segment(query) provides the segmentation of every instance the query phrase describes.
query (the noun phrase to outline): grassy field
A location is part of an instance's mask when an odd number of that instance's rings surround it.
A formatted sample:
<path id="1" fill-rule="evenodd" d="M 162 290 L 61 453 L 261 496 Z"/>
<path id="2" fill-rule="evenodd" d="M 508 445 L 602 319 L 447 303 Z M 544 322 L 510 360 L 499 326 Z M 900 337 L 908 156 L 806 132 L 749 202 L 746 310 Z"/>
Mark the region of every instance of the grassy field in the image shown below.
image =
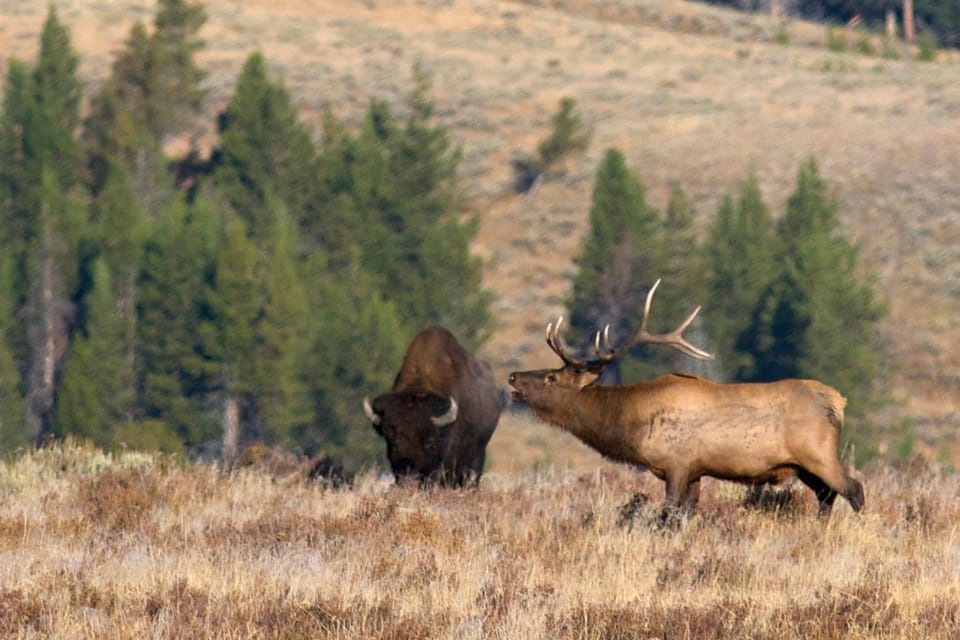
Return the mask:
<path id="1" fill-rule="evenodd" d="M 735 485 L 705 481 L 701 510 L 674 533 L 653 525 L 663 492 L 661 482 L 622 466 L 574 463 L 486 475 L 477 491 L 398 488 L 371 470 L 350 488 L 329 489 L 305 480 L 302 470 L 265 465 L 224 473 L 215 466 L 185 466 L 166 458 L 131 453 L 111 456 L 72 443 L 29 453 L 0 467 L 0 638 L 34 639 L 193 638 L 302 638 L 465 639 L 646 638 L 949 639 L 960 627 L 960 475 L 944 475 L 920 462 L 901 468 L 868 468 L 859 474 L 868 494 L 866 511 L 858 517 L 841 499 L 828 523 L 817 519 L 813 496 L 801 489 L 772 497 L 759 507 L 742 507 L 743 490 Z M 622 507 L 636 494 L 640 510 L 631 521 L 623 522 Z"/>

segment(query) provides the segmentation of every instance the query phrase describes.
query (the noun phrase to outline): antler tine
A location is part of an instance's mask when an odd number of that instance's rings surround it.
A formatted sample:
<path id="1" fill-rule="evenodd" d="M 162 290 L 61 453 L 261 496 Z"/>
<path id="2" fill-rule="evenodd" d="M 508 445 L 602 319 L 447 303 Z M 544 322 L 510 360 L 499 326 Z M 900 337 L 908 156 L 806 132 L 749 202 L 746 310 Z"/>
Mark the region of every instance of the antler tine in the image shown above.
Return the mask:
<path id="1" fill-rule="evenodd" d="M 573 358 L 567 354 L 559 335 L 559 331 L 563 321 L 562 314 L 557 320 L 556 325 L 549 323 L 546 330 L 546 340 L 548 345 L 563 361 L 566 365 L 577 366 L 586 366 L 587 362 Z"/>
<path id="2" fill-rule="evenodd" d="M 661 282 L 659 278 L 649 290 L 645 302 L 643 316 L 639 328 L 625 344 L 615 350 L 610 347 L 608 337 L 609 325 L 604 332 L 604 346 L 610 353 L 601 354 L 598 347 L 598 355 L 604 362 L 614 361 L 636 345 L 641 343 L 660 344 L 672 347 L 691 357 L 699 359 L 714 359 L 713 355 L 689 343 L 682 335 L 683 331 L 691 324 L 700 312 L 701 307 L 697 306 L 684 322 L 671 332 L 660 334 L 650 334 L 647 329 L 647 325 L 654 294 Z M 595 344 L 599 346 L 599 333 Z"/>

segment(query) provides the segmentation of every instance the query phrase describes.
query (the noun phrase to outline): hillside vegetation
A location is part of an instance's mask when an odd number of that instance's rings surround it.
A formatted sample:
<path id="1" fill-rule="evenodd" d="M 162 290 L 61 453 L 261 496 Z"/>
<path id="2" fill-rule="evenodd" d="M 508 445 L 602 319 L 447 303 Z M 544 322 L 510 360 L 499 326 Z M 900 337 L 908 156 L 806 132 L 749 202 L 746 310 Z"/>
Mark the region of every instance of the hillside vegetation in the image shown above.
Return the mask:
<path id="1" fill-rule="evenodd" d="M 662 493 L 660 482 L 622 467 L 509 476 L 488 474 L 477 491 L 395 489 L 372 473 L 358 478 L 353 488 L 330 489 L 308 482 L 294 466 L 248 466 L 227 474 L 208 464 L 183 468 L 171 459 L 132 453 L 110 458 L 93 449 L 68 444 L 33 452 L 0 468 L 0 638 L 198 638 L 557 639 L 623 638 L 954 639 L 960 621 L 959 476 L 943 476 L 920 463 L 903 469 L 871 468 L 862 473 L 868 508 L 856 516 L 842 500 L 828 523 L 817 519 L 814 497 L 805 489 L 769 497 L 760 507 L 742 507 L 742 490 L 726 483 L 705 482 L 701 510 L 677 532 L 660 531 L 654 524 Z M 640 508 L 630 521 L 623 508 L 629 499 Z"/>
<path id="2" fill-rule="evenodd" d="M 586 224 L 591 185 L 597 162 L 608 146 L 620 147 L 647 188 L 651 203 L 663 208 L 675 183 L 691 197 L 701 223 L 714 214 L 718 200 L 753 169 L 776 216 L 780 214 L 801 162 L 813 155 L 840 201 L 840 217 L 847 233 L 862 245 L 862 265 L 877 276 L 878 290 L 889 299 L 891 312 L 885 328 L 896 411 L 882 420 L 912 422 L 924 448 L 959 453 L 956 404 L 960 382 L 960 344 L 955 338 L 960 317 L 960 183 L 955 179 L 960 160 L 960 86 L 955 82 L 957 55 L 943 52 L 935 63 L 917 63 L 906 50 L 898 60 L 827 51 L 824 27 L 797 22 L 773 23 L 764 18 L 683 2 L 572 0 L 558 2 L 432 1 L 209 0 L 201 63 L 209 72 L 209 115 L 223 108 L 244 58 L 259 48 L 299 102 L 303 118 L 319 134 L 322 109 L 332 103 L 345 123 L 356 124 L 372 96 L 399 103 L 410 87 L 410 69 L 417 60 L 433 75 L 437 115 L 464 146 L 463 172 L 471 208 L 482 216 L 476 252 L 486 259 L 486 282 L 495 292 L 498 327 L 484 351 L 502 379 L 510 369 L 554 363 L 541 341 L 543 326 L 561 311 L 575 267 L 571 260 Z M 133 20 L 151 18 L 152 3 L 66 0 L 56 3 L 81 57 L 81 74 L 91 84 L 104 77 Z M 590 150 L 527 196 L 514 194 L 510 160 L 531 152 L 547 132 L 550 114 L 563 96 L 573 96 L 593 134 Z M 0 48 L 6 56 L 33 59 L 46 5 L 28 0 L 11 0 L 0 7 Z M 170 140 L 170 153 L 185 150 L 184 140 Z"/>

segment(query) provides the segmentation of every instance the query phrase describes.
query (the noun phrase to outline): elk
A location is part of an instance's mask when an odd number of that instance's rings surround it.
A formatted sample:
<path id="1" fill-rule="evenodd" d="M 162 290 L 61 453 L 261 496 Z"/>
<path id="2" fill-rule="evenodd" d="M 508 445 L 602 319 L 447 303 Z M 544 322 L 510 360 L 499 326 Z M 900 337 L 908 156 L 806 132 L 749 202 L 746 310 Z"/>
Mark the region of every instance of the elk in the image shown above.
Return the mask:
<path id="1" fill-rule="evenodd" d="M 660 279 L 648 291 L 639 329 L 619 348 L 610 347 L 609 325 L 594 338 L 595 360 L 582 360 L 569 356 L 559 336 L 563 318 L 547 326 L 546 343 L 563 362 L 562 368 L 510 373 L 513 400 L 527 404 L 539 419 L 569 432 L 607 458 L 647 469 L 666 484 L 661 523 L 689 514 L 698 504 L 701 477 L 706 476 L 754 485 L 777 484 L 795 475 L 817 495 L 820 516 L 828 517 L 838 493 L 859 513 L 864 504 L 863 486 L 850 476 L 837 457 L 846 400 L 835 389 L 812 379 L 789 379 L 764 383 L 719 383 L 691 375 L 671 374 L 627 385 L 596 385 L 605 368 L 640 343 L 666 345 L 696 359 L 713 359 L 711 354 L 689 343 L 682 334 L 700 312 L 699 305 L 674 331 L 653 335 L 646 330 L 652 301 Z"/>

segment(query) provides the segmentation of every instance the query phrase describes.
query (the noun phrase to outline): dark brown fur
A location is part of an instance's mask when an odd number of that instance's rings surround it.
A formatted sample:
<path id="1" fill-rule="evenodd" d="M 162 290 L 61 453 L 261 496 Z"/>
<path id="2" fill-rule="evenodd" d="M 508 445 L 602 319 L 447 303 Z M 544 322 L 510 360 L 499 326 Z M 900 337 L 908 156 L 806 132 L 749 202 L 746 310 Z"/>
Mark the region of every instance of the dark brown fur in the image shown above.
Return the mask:
<path id="1" fill-rule="evenodd" d="M 463 348 L 448 330 L 438 325 L 421 330 L 411 341 L 391 391 L 375 398 L 370 405 L 379 423 L 373 426 L 387 443 L 387 455 L 397 482 L 406 477 L 460 486 L 478 483 L 483 470 L 486 447 L 497 425 L 502 408 L 500 396 L 490 367 Z M 452 424 L 440 427 L 434 425 L 430 418 L 444 414 L 450 407 L 450 397 L 457 403 L 457 418 Z"/>
<path id="2" fill-rule="evenodd" d="M 669 375 L 630 385 L 604 386 L 595 384 L 600 372 L 567 365 L 560 369 L 516 372 L 509 375 L 515 400 L 527 403 L 539 418 L 569 432 L 607 457 L 648 469 L 667 484 L 663 519 L 694 508 L 699 497 L 700 477 L 708 476 L 751 484 L 778 483 L 794 475 L 815 492 L 823 517 L 829 514 L 837 494 L 843 495 L 857 512 L 864 506 L 863 486 L 846 472 L 837 455 L 845 400 L 835 389 L 816 381 L 794 379 L 768 383 L 721 384 L 693 376 Z"/>

